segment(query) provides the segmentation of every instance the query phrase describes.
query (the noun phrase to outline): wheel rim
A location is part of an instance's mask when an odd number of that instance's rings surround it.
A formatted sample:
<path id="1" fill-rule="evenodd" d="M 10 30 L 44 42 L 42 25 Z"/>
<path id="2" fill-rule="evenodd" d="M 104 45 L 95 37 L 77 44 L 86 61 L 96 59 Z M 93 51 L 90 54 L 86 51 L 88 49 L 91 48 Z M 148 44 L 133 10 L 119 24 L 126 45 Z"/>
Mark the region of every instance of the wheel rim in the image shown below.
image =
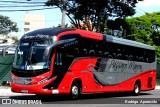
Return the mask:
<path id="1" fill-rule="evenodd" d="M 78 96 L 79 92 L 78 94 L 78 87 L 77 86 L 73 86 L 72 89 L 72 95 L 74 96 Z"/>
<path id="2" fill-rule="evenodd" d="M 135 93 L 138 94 L 139 92 L 139 86 L 137 84 L 135 87 Z"/>

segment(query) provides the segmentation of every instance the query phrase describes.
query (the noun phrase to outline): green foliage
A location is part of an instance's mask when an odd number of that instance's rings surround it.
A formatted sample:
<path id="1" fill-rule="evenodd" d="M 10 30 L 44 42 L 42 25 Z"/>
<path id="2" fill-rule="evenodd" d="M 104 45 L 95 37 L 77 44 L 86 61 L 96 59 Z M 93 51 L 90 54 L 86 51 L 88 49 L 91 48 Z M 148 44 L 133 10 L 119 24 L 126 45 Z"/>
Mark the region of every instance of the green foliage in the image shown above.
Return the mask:
<path id="1" fill-rule="evenodd" d="M 97 32 L 99 32 L 103 33 L 104 31 L 105 26 L 107 21 L 109 17 L 117 17 L 124 18 L 128 16 L 131 16 L 135 14 L 135 10 L 134 9 L 136 2 L 137 4 L 136 0 L 126 0 L 125 2 L 120 0 L 66 0 L 66 2 L 63 1 L 65 0 L 48 0 L 45 4 L 48 6 L 56 6 L 60 8 L 61 10 L 65 9 L 67 11 L 67 15 L 70 19 L 72 24 L 77 28 L 81 28 L 81 23 L 83 23 L 87 25 L 88 29 L 90 25 L 88 24 L 85 23 L 87 23 L 85 19 L 87 18 L 85 17 L 89 17 L 90 20 L 92 24 L 92 29 L 89 29 L 90 30 L 96 29 Z M 143 0 L 138 0 L 141 1 Z M 83 30 L 83 27 L 82 28 Z"/>
<path id="2" fill-rule="evenodd" d="M 12 38 L 13 41 L 14 39 L 15 43 L 18 43 L 19 41 L 18 37 L 14 36 Z"/>
<path id="3" fill-rule="evenodd" d="M 15 22 L 11 21 L 9 17 L 0 15 L 0 34 L 6 35 L 10 33 L 11 32 L 18 32 L 17 24 Z"/>
<path id="4" fill-rule="evenodd" d="M 114 20 L 109 20 L 107 21 L 107 25 L 108 29 L 117 30 L 123 30 L 128 28 L 128 24 L 125 20 L 121 18 L 118 18 Z"/>
<path id="5" fill-rule="evenodd" d="M 155 46 L 157 55 L 157 63 L 160 64 L 160 46 Z"/>
<path id="6" fill-rule="evenodd" d="M 126 24 L 128 24 L 126 29 L 127 33 L 127 39 L 130 39 L 138 41 L 144 43 L 151 45 L 153 45 L 160 46 L 159 39 L 160 41 L 160 30 L 159 32 L 160 24 L 160 13 L 158 12 L 156 13 L 147 13 L 143 16 L 132 18 L 128 18 L 124 20 L 128 23 Z"/>
<path id="7" fill-rule="evenodd" d="M 65 28 L 76 28 L 72 25 L 69 26 L 68 24 L 67 24 L 65 24 Z M 58 27 L 62 27 L 61 24 L 58 24 L 58 26 L 55 26 Z M 52 27 L 55 28 L 56 27 L 54 26 Z"/>
<path id="8" fill-rule="evenodd" d="M 156 46 L 155 47 L 157 51 L 157 62 L 160 63 L 160 12 L 156 12 L 154 13 L 146 13 L 145 15 L 138 17 L 129 18 L 123 19 L 117 19 L 113 21 L 113 20 L 108 21 L 108 28 L 114 30 L 112 29 L 121 30 L 126 30 L 126 35 L 128 35 L 123 37 L 125 38 L 140 42 L 154 46 Z"/>
<path id="9" fill-rule="evenodd" d="M 56 27 L 62 27 L 61 24 L 58 24 Z M 65 28 L 68 27 L 68 23 L 67 25 L 66 23 Z M 55 27 L 54 25 L 53 28 L 55 28 Z"/>

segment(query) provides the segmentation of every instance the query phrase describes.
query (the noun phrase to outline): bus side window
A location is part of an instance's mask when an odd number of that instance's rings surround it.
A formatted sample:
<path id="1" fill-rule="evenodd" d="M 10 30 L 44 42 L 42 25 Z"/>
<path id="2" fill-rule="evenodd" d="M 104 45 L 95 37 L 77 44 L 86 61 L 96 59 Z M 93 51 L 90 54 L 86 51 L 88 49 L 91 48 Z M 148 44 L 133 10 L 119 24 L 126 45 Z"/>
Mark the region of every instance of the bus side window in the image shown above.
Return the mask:
<path id="1" fill-rule="evenodd" d="M 103 56 L 103 52 L 101 51 L 98 52 L 98 53 L 101 58 Z"/>
<path id="2" fill-rule="evenodd" d="M 128 60 L 129 58 L 129 56 L 127 55 L 125 55 L 125 60 Z"/>
<path id="3" fill-rule="evenodd" d="M 89 55 L 90 45 L 88 42 L 88 39 L 84 38 L 83 37 L 82 44 L 82 56 L 88 56 Z"/>
<path id="4" fill-rule="evenodd" d="M 122 52 L 120 51 L 122 51 L 120 47 L 117 49 L 117 57 L 116 55 L 117 59 L 122 59 Z"/>
<path id="5" fill-rule="evenodd" d="M 129 55 L 128 60 L 133 61 L 134 61 L 134 56 L 133 55 Z"/>
<path id="6" fill-rule="evenodd" d="M 96 44 L 95 53 L 97 57 L 102 57 L 103 55 L 103 50 L 104 46 L 103 43 L 102 43 L 98 41 L 99 42 L 94 43 Z"/>
<path id="7" fill-rule="evenodd" d="M 56 57 L 56 59 L 55 64 L 58 65 L 62 65 L 62 53 L 61 52 L 57 52 Z"/>
<path id="8" fill-rule="evenodd" d="M 104 57 L 109 58 L 109 52 L 104 52 Z"/>
<path id="9" fill-rule="evenodd" d="M 95 51 L 94 50 L 90 50 L 89 53 L 89 55 L 94 56 L 95 56 Z"/>
<path id="10" fill-rule="evenodd" d="M 150 58 L 146 57 L 146 62 L 149 63 L 149 59 Z"/>
<path id="11" fill-rule="evenodd" d="M 151 50 L 149 52 L 149 57 L 148 55 L 150 63 L 154 62 L 155 60 L 155 52 Z"/>
<path id="12" fill-rule="evenodd" d="M 83 55 L 87 55 L 87 49 L 83 49 Z"/>
<path id="13" fill-rule="evenodd" d="M 110 55 L 109 51 L 109 47 L 108 43 L 104 43 L 104 48 L 103 55 L 105 58 L 109 58 L 109 53 Z"/>
<path id="14" fill-rule="evenodd" d="M 135 58 L 136 58 L 136 61 L 139 61 L 139 56 L 137 54 Z"/>
<path id="15" fill-rule="evenodd" d="M 116 52 L 112 53 L 112 56 L 115 60 L 116 58 L 116 53 L 114 53 Z"/>
<path id="16" fill-rule="evenodd" d="M 147 49 L 146 56 L 149 64 L 151 61 L 151 57 L 150 59 L 151 55 L 150 57 L 150 51 L 148 50 Z"/>
<path id="17" fill-rule="evenodd" d="M 75 57 L 79 56 L 79 51 L 78 47 L 74 47 L 73 53 Z"/>
<path id="18" fill-rule="evenodd" d="M 144 62 L 144 58 L 141 56 L 140 58 L 139 56 L 139 61 L 142 62 Z"/>

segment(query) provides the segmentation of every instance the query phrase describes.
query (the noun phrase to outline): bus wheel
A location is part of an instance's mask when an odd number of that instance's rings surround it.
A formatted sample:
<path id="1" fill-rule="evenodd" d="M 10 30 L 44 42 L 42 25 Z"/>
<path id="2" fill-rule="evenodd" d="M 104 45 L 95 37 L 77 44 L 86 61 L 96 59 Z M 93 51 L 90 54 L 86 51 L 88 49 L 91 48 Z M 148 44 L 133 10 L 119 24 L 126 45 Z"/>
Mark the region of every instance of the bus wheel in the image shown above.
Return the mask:
<path id="1" fill-rule="evenodd" d="M 71 88 L 70 95 L 72 99 L 78 99 L 81 93 L 80 87 L 78 83 L 73 83 Z"/>
<path id="2" fill-rule="evenodd" d="M 134 86 L 134 95 L 139 95 L 140 91 L 140 83 L 138 82 L 136 82 Z"/>

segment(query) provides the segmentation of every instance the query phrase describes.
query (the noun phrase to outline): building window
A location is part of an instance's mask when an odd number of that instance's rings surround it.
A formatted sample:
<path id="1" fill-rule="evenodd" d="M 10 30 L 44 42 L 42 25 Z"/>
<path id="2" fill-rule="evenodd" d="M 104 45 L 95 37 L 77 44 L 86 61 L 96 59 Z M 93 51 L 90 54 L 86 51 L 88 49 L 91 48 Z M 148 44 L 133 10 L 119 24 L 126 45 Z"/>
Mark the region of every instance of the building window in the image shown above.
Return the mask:
<path id="1" fill-rule="evenodd" d="M 30 25 L 30 22 L 25 22 L 25 25 Z"/>
<path id="2" fill-rule="evenodd" d="M 28 28 L 24 28 L 24 31 L 27 32 L 31 29 Z"/>

